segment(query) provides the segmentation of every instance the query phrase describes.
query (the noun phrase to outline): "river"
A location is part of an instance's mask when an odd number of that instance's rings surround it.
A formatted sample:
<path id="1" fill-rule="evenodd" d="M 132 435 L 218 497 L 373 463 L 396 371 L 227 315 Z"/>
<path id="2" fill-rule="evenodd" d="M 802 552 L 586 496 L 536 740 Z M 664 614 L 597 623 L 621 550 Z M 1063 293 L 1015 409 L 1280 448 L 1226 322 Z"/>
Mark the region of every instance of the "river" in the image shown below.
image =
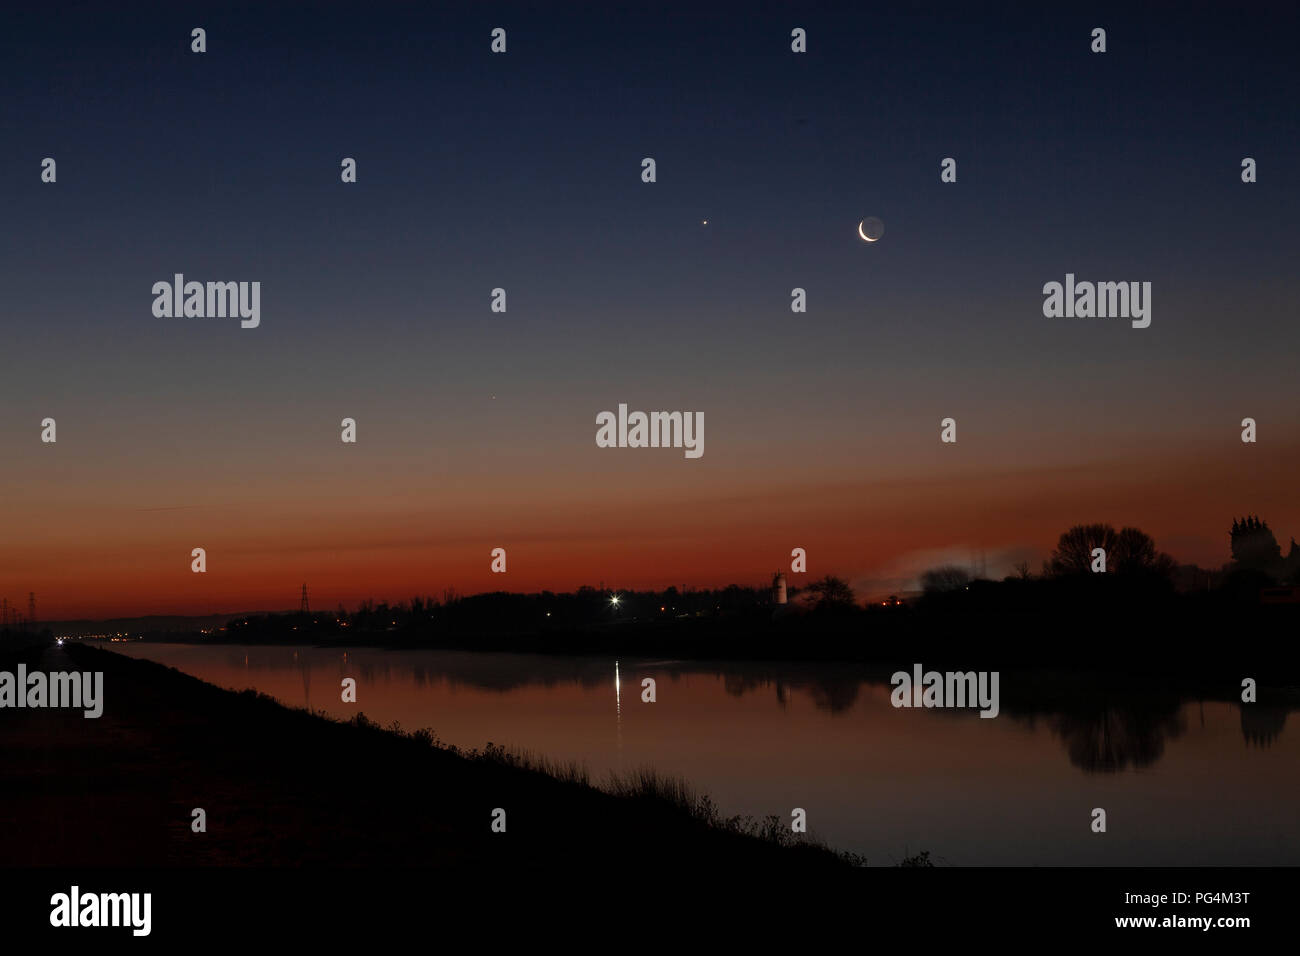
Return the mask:
<path id="1" fill-rule="evenodd" d="M 665 661 L 471 652 L 144 643 L 118 644 L 110 649 L 162 663 L 225 688 L 254 688 L 288 704 L 349 718 L 359 711 L 378 723 L 432 729 L 442 741 L 471 749 L 490 742 L 588 766 L 592 779 L 646 765 L 686 779 L 713 798 L 724 813 L 790 818 L 793 808 L 805 809 L 809 829 L 833 846 L 863 854 L 872 865 L 887 865 L 922 849 L 947 865 L 1255 865 L 1300 863 L 1300 732 L 1289 712 L 1300 708 L 1300 694 L 1261 688 L 1259 703 L 1202 699 L 1140 683 L 1097 689 L 1089 679 L 1066 673 L 1001 676 L 1002 708 L 996 719 L 981 719 L 976 710 L 894 708 L 888 670 L 819 663 Z M 342 703 L 340 686 L 347 676 L 357 679 L 357 703 Z M 1106 810 L 1106 832 L 1092 830 L 1094 808 Z M 645 678 L 655 681 L 655 702 L 642 701 Z"/>

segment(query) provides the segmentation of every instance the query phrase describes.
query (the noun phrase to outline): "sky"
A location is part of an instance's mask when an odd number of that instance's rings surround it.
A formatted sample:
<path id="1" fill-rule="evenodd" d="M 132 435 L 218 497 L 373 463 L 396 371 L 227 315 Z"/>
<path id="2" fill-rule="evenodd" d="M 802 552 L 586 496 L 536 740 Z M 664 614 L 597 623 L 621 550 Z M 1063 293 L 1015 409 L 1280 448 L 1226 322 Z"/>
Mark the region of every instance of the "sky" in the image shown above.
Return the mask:
<path id="1" fill-rule="evenodd" d="M 1300 258 L 1294 10 L 1206 15 L 1184 6 L 1052 5 L 1050 9 L 880 11 L 848 4 L 462 5 L 252 5 L 39 6 L 0 13 L 0 199 L 0 333 L 0 594 L 48 619 L 295 607 L 304 581 L 318 607 L 459 591 L 764 584 L 803 546 L 810 576 L 842 575 L 865 597 L 911 588 L 926 566 L 974 562 L 998 576 L 1022 559 L 1037 567 L 1067 526 L 1092 520 L 1141 527 L 1180 561 L 1222 565 L 1233 516 L 1258 512 L 1284 545 L 1300 531 L 1295 264 Z M 1077 278 L 1152 283 L 1152 323 L 1043 316 L 1043 284 Z M 618 408 L 703 412 L 706 451 L 596 447 L 596 414 Z M 152 286 L 178 273 L 197 281 L 260 281 L 262 321 L 154 316 Z M 866 215 L 886 224 L 879 243 L 856 236 Z M 792 28 L 807 30 L 807 54 L 790 52 Z M 342 158 L 357 159 L 357 183 L 340 182 Z M 942 158 L 957 159 L 957 183 L 940 182 Z M 507 53 L 489 51 L 493 27 L 507 30 Z M 190 572 L 192 548 L 207 550 L 207 573 Z M 207 30 L 207 53 L 191 53 L 191 29 Z M 1095 26 L 1107 29 L 1107 52 L 1089 52 Z M 507 573 L 489 572 L 495 547 L 507 549 Z M 1257 443 L 1239 440 L 1245 416 L 1258 421 Z M 944 417 L 957 420 L 957 443 L 939 441 Z M 807 313 L 790 311 L 792 288 L 807 290 Z M 357 443 L 340 441 L 342 418 L 357 420 Z M 1258 182 L 1240 181 L 1245 156 L 1258 161 Z M 57 160 L 57 182 L 41 182 L 42 158 Z M 656 159 L 657 182 L 641 182 L 642 158 Z M 57 420 L 57 442 L 41 442 L 43 418 Z M 507 290 L 507 312 L 489 310 L 496 287 Z"/>

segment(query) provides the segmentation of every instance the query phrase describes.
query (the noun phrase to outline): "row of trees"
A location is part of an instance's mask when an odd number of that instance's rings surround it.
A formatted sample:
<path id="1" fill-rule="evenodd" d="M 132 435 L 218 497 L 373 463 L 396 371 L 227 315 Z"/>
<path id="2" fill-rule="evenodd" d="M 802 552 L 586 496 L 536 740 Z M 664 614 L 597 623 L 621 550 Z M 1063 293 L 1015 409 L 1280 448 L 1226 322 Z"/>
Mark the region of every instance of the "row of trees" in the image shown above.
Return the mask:
<path id="1" fill-rule="evenodd" d="M 1173 558 L 1157 549 L 1153 538 L 1133 526 L 1117 530 L 1109 524 L 1096 523 L 1073 526 L 1061 535 L 1049 559 L 1043 563 L 1042 574 L 1043 578 L 1059 578 L 1093 573 L 1099 565 L 1096 549 L 1104 551 L 1105 571 L 1129 577 L 1145 577 L 1157 579 L 1170 579 L 1177 565 Z M 925 571 L 921 581 L 925 593 L 941 593 L 966 588 L 973 578 L 965 569 L 955 566 L 946 566 Z M 1022 563 L 1016 567 L 1018 578 L 1027 580 L 1032 576 L 1027 563 Z"/>
<path id="2" fill-rule="evenodd" d="M 1095 573 L 1099 568 L 1097 549 L 1104 551 L 1104 570 L 1128 579 L 1162 583 L 1170 583 L 1180 567 L 1171 556 L 1157 549 L 1154 539 L 1138 528 L 1126 527 L 1117 530 L 1108 523 L 1075 525 L 1060 535 L 1056 547 L 1042 567 L 1043 579 L 1059 579 Z M 1300 551 L 1293 537 L 1288 555 L 1284 557 L 1271 529 L 1255 515 L 1235 520 L 1230 531 L 1232 562 L 1217 573 L 1221 579 L 1250 580 L 1256 587 L 1282 583 L 1300 584 Z M 940 594 L 968 588 L 973 576 L 962 567 L 949 565 L 925 571 L 920 580 L 925 594 Z M 1016 567 L 1018 578 L 1025 581 L 1032 577 L 1028 564 L 1023 562 Z M 1216 572 L 1200 572 L 1205 578 L 1212 577 Z"/>
<path id="3" fill-rule="evenodd" d="M 633 623 L 646 624 L 731 615 L 770 603 L 770 589 L 733 586 L 717 589 L 668 588 L 661 591 L 633 591 L 583 586 L 574 592 L 558 593 L 547 591 L 536 593 L 491 592 L 464 596 L 445 590 L 441 599 L 428 596 L 395 603 L 366 601 L 351 613 L 340 605 L 336 611 L 304 612 L 250 616 L 229 621 L 223 637 L 253 643 L 309 642 L 324 640 L 352 640 L 379 635 L 395 644 L 433 634 L 513 634 L 603 627 Z"/>
<path id="4" fill-rule="evenodd" d="M 327 632 L 341 640 L 380 633 L 399 643 L 404 637 L 430 634 L 513 633 L 670 622 L 686 618 L 766 616 L 772 612 L 771 590 L 731 586 L 722 589 L 642 591 L 617 591 L 584 587 L 573 593 L 521 594 L 498 592 L 463 597 L 446 591 L 441 600 L 426 596 L 395 604 L 365 602 L 354 612 L 272 615 L 228 622 L 229 637 L 247 640 L 319 639 Z M 949 565 L 928 570 L 922 575 L 923 605 L 968 606 L 955 593 L 969 590 L 975 604 L 1054 600 L 1059 593 L 1100 594 L 1089 582 L 1099 568 L 1097 548 L 1105 552 L 1105 592 L 1141 602 L 1172 591 L 1175 572 L 1185 572 L 1139 528 L 1096 523 L 1076 525 L 1063 532 L 1037 578 L 1023 562 L 1015 575 L 1000 583 L 975 579 L 965 568 Z M 1204 576 L 1216 575 L 1221 588 L 1253 601 L 1262 587 L 1285 580 L 1300 584 L 1300 557 L 1294 541 L 1285 559 L 1266 523 L 1252 516 L 1234 521 L 1232 529 L 1232 564 L 1220 572 L 1200 572 Z M 843 579 L 830 575 L 789 591 L 791 605 L 833 618 L 863 612 L 850 585 Z M 1033 579 L 1044 586 L 1013 587 Z"/>
<path id="5" fill-rule="evenodd" d="M 1118 531 L 1108 524 L 1075 525 L 1060 536 L 1058 543 L 1044 569 L 1045 576 L 1058 576 L 1092 573 L 1096 560 L 1095 549 L 1103 549 L 1106 571 L 1124 575 L 1148 575 L 1169 578 L 1177 565 L 1172 557 L 1157 550 L 1153 539 L 1136 527 L 1125 527 Z"/>

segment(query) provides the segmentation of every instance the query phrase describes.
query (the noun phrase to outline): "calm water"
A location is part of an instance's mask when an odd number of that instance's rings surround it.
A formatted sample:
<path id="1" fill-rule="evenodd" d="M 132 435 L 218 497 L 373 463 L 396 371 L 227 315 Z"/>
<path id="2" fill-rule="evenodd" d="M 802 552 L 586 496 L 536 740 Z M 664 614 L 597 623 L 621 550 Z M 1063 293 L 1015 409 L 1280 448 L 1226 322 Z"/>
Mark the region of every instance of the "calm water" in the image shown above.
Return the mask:
<path id="1" fill-rule="evenodd" d="M 729 813 L 789 816 L 792 807 L 806 808 L 810 828 L 832 845 L 865 854 L 872 864 L 890 864 L 923 848 L 948 865 L 1041 864 L 1206 865 L 1300 864 L 1300 717 L 1300 692 L 1264 689 L 1257 704 L 1195 699 L 1139 685 L 1105 688 L 1067 674 L 1001 675 L 1002 715 L 982 720 L 974 712 L 891 707 L 888 673 L 847 665 L 622 660 L 463 652 L 146 644 L 115 645 L 111 649 L 161 662 L 226 688 L 255 688 L 293 706 L 307 706 L 346 718 L 360 709 L 372 720 L 410 730 L 430 726 L 443 741 L 471 748 L 492 742 L 586 764 L 597 782 L 608 771 L 647 765 L 688 778 Z M 1094 806 L 1107 809 L 1108 833 L 1093 834 L 1089 825 Z M 340 702 L 341 678 L 357 678 L 358 703 Z M 641 679 L 657 681 L 657 702 L 641 702 Z"/>

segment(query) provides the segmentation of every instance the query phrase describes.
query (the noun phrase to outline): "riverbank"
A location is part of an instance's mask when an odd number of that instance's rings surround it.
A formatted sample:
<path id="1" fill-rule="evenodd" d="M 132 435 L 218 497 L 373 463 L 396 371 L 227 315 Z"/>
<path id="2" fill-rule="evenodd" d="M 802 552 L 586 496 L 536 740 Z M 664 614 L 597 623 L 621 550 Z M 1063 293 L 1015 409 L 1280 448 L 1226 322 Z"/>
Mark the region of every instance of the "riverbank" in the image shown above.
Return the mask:
<path id="1" fill-rule="evenodd" d="M 722 820 L 687 786 L 650 775 L 625 778 L 609 793 L 586 784 L 578 768 L 538 770 L 534 762 L 499 751 L 465 753 L 441 746 L 425 734 L 399 734 L 358 718 L 346 724 L 282 706 L 264 695 L 226 691 L 160 665 L 75 643 L 0 655 L 0 671 L 25 660 L 30 671 L 103 671 L 104 711 L 98 719 L 85 719 L 80 710 L 7 709 L 0 711 L 4 748 L 0 772 L 1 866 L 409 866 L 471 870 L 573 870 L 595 864 L 615 868 L 696 867 L 837 870 L 854 862 L 776 827 L 765 840 L 763 823 Z M 197 807 L 205 811 L 206 832 L 195 833 L 191 826 Z M 492 832 L 493 813 L 505 809 L 506 832 Z"/>
<path id="2" fill-rule="evenodd" d="M 842 613 L 773 613 L 763 610 L 667 621 L 630 620 L 583 627 L 517 624 L 509 627 L 484 622 L 441 629 L 426 622 L 401 620 L 389 627 L 341 626 L 332 616 L 287 614 L 235 621 L 203 632 L 172 630 L 144 634 L 142 639 L 172 643 L 367 647 L 508 652 L 570 657 L 593 655 L 693 660 L 844 662 L 892 667 L 902 654 L 911 660 L 939 658 L 976 669 L 1063 667 L 1107 675 L 1213 677 L 1240 671 L 1273 680 L 1300 679 L 1300 605 L 1240 607 L 1178 600 L 1162 606 L 1138 608 L 1080 604 L 1076 606 L 913 611 L 905 608 L 868 608 Z"/>

